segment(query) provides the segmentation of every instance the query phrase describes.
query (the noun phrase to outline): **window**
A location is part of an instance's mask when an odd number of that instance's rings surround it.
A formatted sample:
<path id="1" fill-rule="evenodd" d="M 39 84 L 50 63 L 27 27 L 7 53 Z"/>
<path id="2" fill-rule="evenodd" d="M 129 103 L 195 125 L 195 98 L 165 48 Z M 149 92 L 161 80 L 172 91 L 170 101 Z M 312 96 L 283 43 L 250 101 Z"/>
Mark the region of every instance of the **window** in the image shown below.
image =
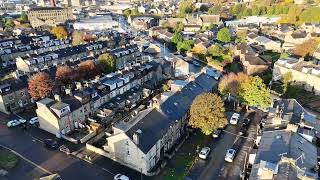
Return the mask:
<path id="1" fill-rule="evenodd" d="M 127 152 L 128 157 L 130 154 L 129 149 Z"/>

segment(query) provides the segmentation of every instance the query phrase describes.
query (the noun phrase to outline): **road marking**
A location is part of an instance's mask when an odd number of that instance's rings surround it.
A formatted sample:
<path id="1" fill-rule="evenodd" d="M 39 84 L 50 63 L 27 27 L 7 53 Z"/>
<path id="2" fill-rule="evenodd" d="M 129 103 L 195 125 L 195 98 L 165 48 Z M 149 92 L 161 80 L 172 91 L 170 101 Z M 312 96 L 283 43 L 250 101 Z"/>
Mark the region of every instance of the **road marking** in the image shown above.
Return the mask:
<path id="1" fill-rule="evenodd" d="M 18 156 L 31 164 L 36 167 L 47 173 L 51 175 L 55 173 L 53 173 L 43 167 L 39 165 L 38 165 L 32 161 L 28 159 L 19 153 L 9 148 L 2 145 L 0 145 L 0 147 L 1 147 L 8 150 Z"/>

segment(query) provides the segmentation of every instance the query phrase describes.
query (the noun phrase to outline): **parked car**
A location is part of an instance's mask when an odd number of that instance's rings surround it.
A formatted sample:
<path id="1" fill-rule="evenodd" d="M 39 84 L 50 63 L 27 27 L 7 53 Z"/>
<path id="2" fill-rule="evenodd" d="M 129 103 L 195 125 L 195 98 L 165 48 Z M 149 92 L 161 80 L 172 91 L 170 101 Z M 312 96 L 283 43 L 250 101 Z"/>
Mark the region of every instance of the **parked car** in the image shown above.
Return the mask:
<path id="1" fill-rule="evenodd" d="M 238 134 L 241 136 L 244 136 L 245 135 L 247 131 L 247 127 L 245 126 L 241 126 L 240 130 Z"/>
<path id="2" fill-rule="evenodd" d="M 200 65 L 197 61 L 193 61 L 193 64 L 196 66 L 200 66 Z"/>
<path id="3" fill-rule="evenodd" d="M 38 124 L 39 123 L 38 118 L 39 117 L 34 117 L 29 120 L 29 124 L 34 125 L 34 124 Z"/>
<path id="4" fill-rule="evenodd" d="M 60 151 L 66 153 L 67 155 L 71 154 L 71 153 L 70 149 L 65 146 L 66 145 L 61 145 L 59 148 Z"/>
<path id="5" fill-rule="evenodd" d="M 58 142 L 52 139 L 45 139 L 44 141 L 45 147 L 49 148 L 50 149 L 58 149 L 59 145 L 58 147 Z"/>
<path id="6" fill-rule="evenodd" d="M 249 118 L 245 118 L 243 121 L 243 126 L 247 126 L 250 125 L 251 121 Z"/>
<path id="7" fill-rule="evenodd" d="M 27 120 L 21 118 L 20 120 L 19 118 L 20 123 L 22 123 L 22 124 L 27 122 Z"/>
<path id="8" fill-rule="evenodd" d="M 204 147 L 204 149 L 203 147 L 199 153 L 199 158 L 203 159 L 207 159 L 208 156 L 211 150 L 209 147 Z"/>
<path id="9" fill-rule="evenodd" d="M 240 114 L 238 113 L 233 113 L 232 117 L 230 119 L 230 124 L 235 125 L 238 123 L 240 116 Z"/>
<path id="10" fill-rule="evenodd" d="M 218 138 L 222 132 L 222 129 L 218 129 L 214 130 L 212 135 L 213 137 L 214 138 Z"/>
<path id="11" fill-rule="evenodd" d="M 129 180 L 129 177 L 126 176 L 121 174 L 118 174 L 114 176 L 114 180 Z"/>
<path id="12" fill-rule="evenodd" d="M 19 125 L 22 123 L 20 121 L 16 120 L 12 120 L 8 122 L 7 125 L 8 129 L 10 127 L 14 127 Z"/>
<path id="13" fill-rule="evenodd" d="M 229 162 L 233 162 L 234 159 L 236 154 L 236 150 L 232 149 L 228 149 L 225 157 L 225 161 Z"/>

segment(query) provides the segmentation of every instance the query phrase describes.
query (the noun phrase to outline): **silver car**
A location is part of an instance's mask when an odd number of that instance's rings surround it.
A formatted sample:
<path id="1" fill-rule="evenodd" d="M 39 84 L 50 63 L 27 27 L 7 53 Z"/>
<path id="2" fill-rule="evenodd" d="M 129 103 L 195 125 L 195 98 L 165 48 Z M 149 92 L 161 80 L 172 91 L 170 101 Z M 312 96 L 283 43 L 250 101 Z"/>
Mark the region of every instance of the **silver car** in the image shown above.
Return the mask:
<path id="1" fill-rule="evenodd" d="M 208 156 L 211 150 L 209 147 L 204 147 L 204 149 L 203 147 L 199 153 L 199 158 L 203 159 L 207 159 Z"/>

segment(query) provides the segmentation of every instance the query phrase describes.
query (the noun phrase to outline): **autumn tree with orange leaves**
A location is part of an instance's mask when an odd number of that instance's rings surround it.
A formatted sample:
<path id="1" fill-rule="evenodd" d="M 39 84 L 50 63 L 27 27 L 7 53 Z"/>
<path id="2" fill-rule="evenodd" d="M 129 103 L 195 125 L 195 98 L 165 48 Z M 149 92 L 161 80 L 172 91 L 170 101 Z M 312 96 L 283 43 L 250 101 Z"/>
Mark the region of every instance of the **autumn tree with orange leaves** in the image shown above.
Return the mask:
<path id="1" fill-rule="evenodd" d="M 38 73 L 32 76 L 28 79 L 28 89 L 29 93 L 34 100 L 37 100 L 42 99 L 47 97 L 52 93 L 54 86 L 53 80 L 50 78 L 48 74 L 41 72 Z"/>
<path id="2" fill-rule="evenodd" d="M 247 74 L 240 72 L 242 73 L 234 74 L 236 73 L 231 73 L 227 75 L 223 76 L 223 77 L 219 83 L 218 88 L 219 92 L 224 95 L 228 94 L 229 93 L 234 96 L 238 96 L 240 85 L 243 82 L 249 79 L 249 77 Z"/>
<path id="3" fill-rule="evenodd" d="M 60 67 L 59 65 L 56 71 L 56 75 L 55 79 L 59 82 L 63 84 L 65 84 L 69 83 L 73 80 L 74 72 L 68 65 L 61 65 Z"/>
<path id="4" fill-rule="evenodd" d="M 296 45 L 293 52 L 294 54 L 302 57 L 309 56 L 313 54 L 317 48 L 319 44 L 319 43 L 320 42 L 315 39 L 309 39 L 300 44 Z"/>
<path id="5" fill-rule="evenodd" d="M 78 73 L 80 78 L 92 78 L 97 75 L 99 74 L 99 72 L 95 63 L 91 60 L 87 60 L 82 62 L 81 62 L 78 67 L 77 69 L 77 73 Z"/>

